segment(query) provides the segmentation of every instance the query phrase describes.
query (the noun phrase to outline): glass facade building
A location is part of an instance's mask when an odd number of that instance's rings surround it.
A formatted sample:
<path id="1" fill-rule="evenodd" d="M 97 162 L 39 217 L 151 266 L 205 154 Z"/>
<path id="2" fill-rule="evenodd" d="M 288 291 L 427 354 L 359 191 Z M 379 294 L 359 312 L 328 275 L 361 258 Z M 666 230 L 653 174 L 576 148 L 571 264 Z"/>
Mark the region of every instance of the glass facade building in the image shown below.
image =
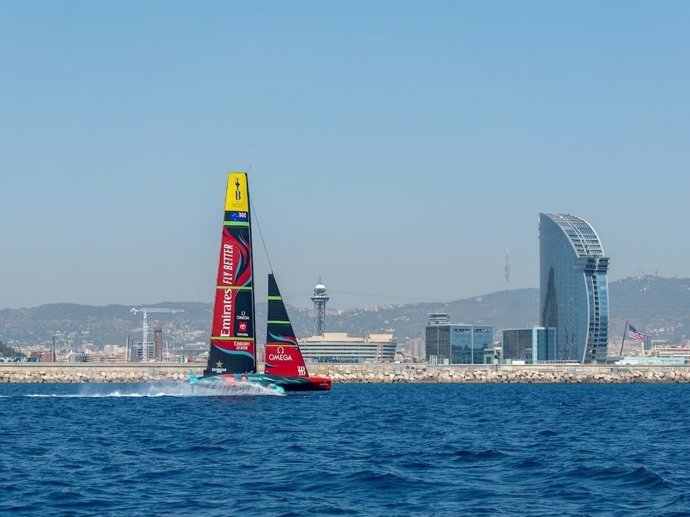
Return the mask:
<path id="1" fill-rule="evenodd" d="M 430 314 L 430 320 L 425 332 L 426 357 L 427 363 L 435 365 L 460 364 L 485 364 L 485 350 L 493 348 L 494 332 L 494 327 L 485 325 L 455 324 L 447 323 L 447 319 L 433 319 Z M 439 312 L 433 315 L 438 316 Z"/>
<path id="2" fill-rule="evenodd" d="M 556 328 L 532 327 L 534 328 L 514 329 L 504 329 L 502 343 L 502 358 L 507 362 L 517 360 L 532 364 L 552 362 L 558 360 L 556 356 Z"/>
<path id="3" fill-rule="evenodd" d="M 605 363 L 607 354 L 609 309 L 607 275 L 609 258 L 605 256 L 601 241 L 592 226 L 581 218 L 568 214 L 540 214 L 539 232 L 540 246 L 540 306 L 542 327 L 556 327 L 555 360 L 589 363 Z"/>

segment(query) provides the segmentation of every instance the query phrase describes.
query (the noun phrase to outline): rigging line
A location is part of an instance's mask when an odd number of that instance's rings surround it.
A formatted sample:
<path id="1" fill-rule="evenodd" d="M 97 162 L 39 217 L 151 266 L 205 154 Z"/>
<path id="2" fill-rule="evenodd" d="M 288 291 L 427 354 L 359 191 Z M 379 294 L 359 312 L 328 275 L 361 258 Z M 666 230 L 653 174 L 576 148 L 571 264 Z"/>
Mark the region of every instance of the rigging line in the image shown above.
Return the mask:
<path id="1" fill-rule="evenodd" d="M 333 293 L 340 294 L 361 296 L 374 297 L 397 299 L 416 301 L 419 303 L 448 303 L 447 301 L 433 300 L 426 300 L 413 297 L 391 295 L 368 293 L 341 291 L 337 290 L 329 289 L 329 293 Z"/>
<path id="2" fill-rule="evenodd" d="M 251 210 L 256 221 L 256 224 L 259 234 L 263 247 L 268 262 L 269 268 L 271 273 L 273 273 L 272 265 L 266 244 L 263 235 L 254 202 L 252 200 L 250 195 L 249 201 Z"/>

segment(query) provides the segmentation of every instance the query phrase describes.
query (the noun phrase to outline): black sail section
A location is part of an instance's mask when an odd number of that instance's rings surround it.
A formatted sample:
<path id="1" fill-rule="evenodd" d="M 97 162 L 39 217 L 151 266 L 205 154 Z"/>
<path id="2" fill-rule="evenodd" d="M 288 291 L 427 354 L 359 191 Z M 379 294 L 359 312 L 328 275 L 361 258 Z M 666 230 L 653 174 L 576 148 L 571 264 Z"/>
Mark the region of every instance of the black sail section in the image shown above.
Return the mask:
<path id="1" fill-rule="evenodd" d="M 270 336 L 281 336 L 285 339 L 289 339 L 296 345 L 296 338 L 284 303 L 276 281 L 272 273 L 268 275 L 268 323 L 267 327 L 268 331 L 267 341 L 273 341 Z"/>
<path id="2" fill-rule="evenodd" d="M 265 373 L 291 377 L 307 377 L 308 373 L 298 345 L 297 340 L 284 303 L 273 274 L 269 274 L 268 281 L 268 310 L 265 367 Z"/>

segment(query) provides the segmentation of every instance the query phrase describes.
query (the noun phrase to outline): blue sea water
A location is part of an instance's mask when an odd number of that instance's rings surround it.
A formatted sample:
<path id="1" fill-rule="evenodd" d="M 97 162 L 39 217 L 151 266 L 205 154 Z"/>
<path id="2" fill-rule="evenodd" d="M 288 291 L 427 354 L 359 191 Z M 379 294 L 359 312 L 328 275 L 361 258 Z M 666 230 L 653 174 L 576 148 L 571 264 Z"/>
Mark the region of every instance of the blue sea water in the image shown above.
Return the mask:
<path id="1" fill-rule="evenodd" d="M 221 394 L 195 391 L 184 385 L 0 385 L 0 513 L 18 515 L 272 515 L 281 516 L 314 515 L 690 515 L 690 385 L 428 384 L 335 385 L 333 392 L 279 396 L 263 391 Z"/>

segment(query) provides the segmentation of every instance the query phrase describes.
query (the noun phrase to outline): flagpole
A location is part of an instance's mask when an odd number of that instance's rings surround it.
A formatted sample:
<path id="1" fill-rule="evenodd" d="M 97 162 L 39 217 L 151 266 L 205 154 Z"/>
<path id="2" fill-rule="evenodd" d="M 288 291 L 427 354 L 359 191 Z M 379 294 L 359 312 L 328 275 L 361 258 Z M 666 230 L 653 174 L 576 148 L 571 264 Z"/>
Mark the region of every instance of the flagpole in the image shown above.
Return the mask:
<path id="1" fill-rule="evenodd" d="M 629 324 L 628 320 L 626 320 L 625 329 L 624 328 L 623 338 L 620 350 L 619 356 L 621 356 L 622 358 L 623 348 L 624 344 L 627 333 L 627 329 Z"/>

